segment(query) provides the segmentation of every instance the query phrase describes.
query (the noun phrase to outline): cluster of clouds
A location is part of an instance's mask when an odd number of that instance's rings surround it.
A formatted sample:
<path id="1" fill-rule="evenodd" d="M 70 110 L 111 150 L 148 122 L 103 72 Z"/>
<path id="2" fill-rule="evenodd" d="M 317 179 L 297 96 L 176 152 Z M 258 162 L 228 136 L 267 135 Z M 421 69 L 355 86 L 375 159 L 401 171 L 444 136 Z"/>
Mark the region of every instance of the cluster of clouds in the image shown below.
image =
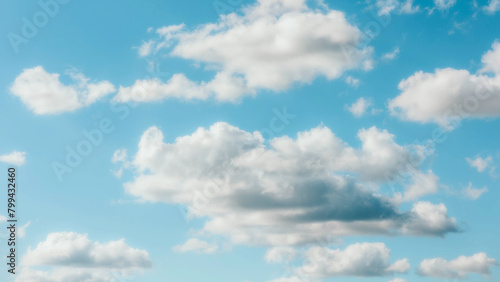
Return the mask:
<path id="1" fill-rule="evenodd" d="M 211 254 L 219 251 L 219 246 L 198 238 L 225 238 L 233 244 L 258 245 L 268 247 L 264 259 L 269 263 L 285 264 L 300 260 L 302 264 L 293 268 L 291 275 L 272 281 L 318 281 L 325 278 L 343 276 L 370 277 L 390 276 L 407 273 L 410 269 L 409 261 L 405 258 L 390 262 L 390 249 L 383 243 L 356 243 L 339 250 L 323 243 L 336 236 L 363 235 L 443 236 L 448 233 L 461 231 L 458 222 L 449 215 L 445 204 L 418 200 L 423 196 L 437 192 L 440 180 L 431 170 L 421 171 L 418 166 L 422 160 L 408 165 L 407 159 L 415 155 L 422 156 L 422 148 L 417 145 L 399 145 L 394 140 L 396 136 L 375 127 L 360 130 L 358 136 L 361 141 L 360 148 L 351 147 L 328 128 L 321 126 L 299 133 L 295 139 L 285 136 L 266 141 L 259 132 L 247 132 L 220 121 L 209 128 L 200 128 L 190 135 L 178 137 L 171 143 L 165 143 L 160 129 L 154 126 L 146 130 L 139 141 L 137 153 L 130 158 L 126 149 L 117 150 L 113 158 L 115 163 L 125 165 L 121 169 L 131 171 L 135 179 L 124 184 L 125 191 L 143 202 L 160 202 L 186 205 L 189 217 L 203 217 L 207 219 L 203 227 L 192 232 L 193 237 L 184 243 L 173 247 L 173 251 Z M 482 252 L 469 257 L 462 256 L 449 262 L 441 258 L 423 260 L 416 270 L 419 275 L 440 278 L 464 278 L 471 274 L 478 273 L 487 276 L 496 261 Z M 402 175 L 406 176 L 407 183 L 401 192 L 394 193 L 391 197 L 378 194 L 373 185 L 390 182 Z M 485 191 L 469 186 L 470 198 L 477 198 Z M 400 211 L 398 205 L 404 202 L 413 202 L 410 210 Z M 406 281 L 401 278 L 395 278 L 390 281 Z"/>
<path id="2" fill-rule="evenodd" d="M 372 69 L 371 57 L 372 47 L 362 46 L 362 33 L 358 28 L 348 22 L 343 12 L 329 9 L 325 6 L 317 7 L 308 7 L 305 0 L 284 1 L 280 0 L 260 0 L 254 5 L 244 7 L 241 14 L 234 13 L 223 16 L 215 23 L 208 23 L 188 30 L 184 25 L 177 25 L 162 27 L 156 30 L 157 38 L 143 43 L 139 48 L 140 56 L 149 56 L 165 50 L 169 55 L 203 64 L 208 69 L 216 72 L 214 78 L 207 82 L 197 82 L 190 80 L 182 73 L 174 74 L 171 79 L 164 83 L 155 78 L 143 80 L 137 80 L 133 86 L 120 88 L 115 100 L 122 102 L 132 101 L 141 102 L 154 101 L 169 98 L 194 99 L 203 99 L 214 98 L 219 101 L 239 101 L 243 96 L 254 95 L 260 90 L 282 91 L 297 83 L 308 83 L 321 76 L 331 80 L 340 77 L 345 71 L 353 69 Z"/>
<path id="3" fill-rule="evenodd" d="M 204 226 L 185 242 L 171 248 L 176 252 L 217 253 L 219 245 L 200 239 L 222 237 L 234 244 L 260 245 L 268 248 L 264 259 L 271 263 L 286 263 L 301 257 L 305 263 L 293 270 L 295 276 L 280 278 L 274 281 L 303 281 L 342 276 L 388 276 L 407 273 L 411 266 L 406 258 L 391 262 L 389 249 L 382 243 L 358 243 L 339 249 L 314 244 L 334 236 L 366 235 L 441 236 L 461 230 L 457 220 L 449 215 L 445 204 L 420 200 L 425 196 L 439 192 L 439 178 L 430 170 L 422 171 L 420 166 L 427 153 L 421 145 L 399 145 L 388 131 L 373 127 L 358 131 L 360 148 L 352 147 L 323 125 L 301 132 L 294 138 L 285 136 L 265 141 L 260 132 L 248 132 L 220 121 L 209 128 L 200 128 L 190 135 L 178 137 L 173 143 L 164 143 L 162 130 L 154 126 L 145 131 L 131 160 L 126 150 L 116 151 L 111 162 L 121 165 L 114 175 L 120 177 L 126 171 L 132 171 L 133 180 L 124 184 L 125 192 L 144 202 L 158 202 L 186 205 L 190 216 L 207 218 Z M 193 81 L 182 73 L 175 74 L 165 82 L 155 78 L 137 80 L 133 85 L 116 87 L 108 81 L 92 81 L 76 70 L 66 72 L 72 83 L 63 83 L 59 74 L 48 72 L 41 66 L 25 69 L 16 77 L 9 90 L 37 115 L 71 112 L 90 105 L 116 92 L 113 102 L 151 102 L 172 98 L 184 100 L 209 100 L 235 102 L 264 90 L 279 92 L 298 84 L 309 84 L 317 78 L 338 79 L 351 70 L 371 70 L 373 48 L 363 44 L 363 33 L 347 20 L 344 13 L 324 6 L 309 7 L 304 0 L 258 0 L 256 4 L 245 7 L 241 12 L 221 16 L 217 22 L 189 28 L 182 24 L 162 27 L 155 30 L 156 38 L 146 41 L 137 50 L 141 57 L 153 57 L 160 52 L 198 64 L 215 75 L 210 81 Z M 391 114 L 401 119 L 421 123 L 434 123 L 450 131 L 464 118 L 486 118 L 500 116 L 500 42 L 494 42 L 491 49 L 482 56 L 482 68 L 473 74 L 468 71 L 450 68 L 436 69 L 434 73 L 417 72 L 399 83 L 400 94 L 388 103 Z M 146 251 L 128 246 L 123 239 L 104 243 L 91 241 L 86 234 L 59 232 L 50 234 L 36 248 L 28 250 L 22 260 L 22 270 L 17 281 L 116 281 L 151 268 L 152 263 Z M 426 259 L 417 268 L 418 275 L 460 280 L 473 273 L 488 276 L 496 261 L 482 252 L 468 257 L 464 256 L 448 261 L 442 258 Z M 422 9 L 411 0 L 377 0 L 374 6 L 380 15 L 415 13 Z M 345 108 L 357 118 L 378 112 L 369 98 L 362 97 Z M 494 170 L 491 157 L 476 157 L 466 161 L 479 172 Z M 15 151 L 0 156 L 0 162 L 23 166 L 26 153 Z M 401 190 L 390 195 L 380 194 L 376 187 L 403 179 Z M 463 192 L 466 197 L 476 199 L 489 190 L 474 188 L 470 182 Z M 457 0 L 434 0 L 435 8 L 444 12 L 454 6 Z M 490 13 L 500 10 L 500 0 L 491 0 L 484 10 Z M 400 52 L 397 48 L 381 57 L 386 61 L 394 60 Z M 348 75 L 344 81 L 356 88 L 360 80 Z M 410 207 L 404 210 L 401 205 L 408 202 Z M 407 281 L 396 277 L 393 282 Z"/>
<path id="4" fill-rule="evenodd" d="M 356 243 L 348 246 L 343 250 L 330 248 L 326 246 L 312 246 L 305 251 L 302 256 L 304 264 L 291 270 L 289 276 L 276 279 L 269 282 L 318 281 L 322 279 L 342 276 L 363 277 L 381 277 L 407 273 L 411 268 L 409 261 L 405 258 L 390 263 L 391 251 L 384 243 L 377 242 L 373 243 Z M 442 258 L 424 259 L 416 269 L 416 273 L 421 276 L 445 279 L 465 279 L 471 274 L 481 274 L 486 278 L 490 278 L 491 267 L 498 265 L 495 259 L 489 257 L 484 253 L 477 253 L 471 256 L 460 256 L 455 259 L 448 261 Z M 265 257 L 283 259 L 284 255 L 288 259 L 292 258 L 297 254 L 285 248 L 274 248 L 267 253 Z M 400 278 L 394 278 L 388 282 L 399 282 L 408 280 Z"/>
<path id="5" fill-rule="evenodd" d="M 460 230 L 456 220 L 448 216 L 446 207 L 442 204 L 434 204 L 427 202 L 416 202 L 409 211 L 399 211 L 395 199 L 379 195 L 364 183 L 387 183 L 405 174 L 414 180 L 401 197 L 405 200 L 417 200 L 420 196 L 435 192 L 435 187 L 426 187 L 436 184 L 420 179 L 428 175 L 437 181 L 431 172 L 418 174 L 418 163 L 407 161 L 422 154 L 422 147 L 414 145 L 402 146 L 396 143 L 393 134 L 375 127 L 360 130 L 358 136 L 362 143 L 361 148 L 350 147 L 329 129 L 323 126 L 299 133 L 296 140 L 286 136 L 269 140 L 269 147 L 265 146 L 263 136 L 258 132 L 247 132 L 220 121 L 207 129 L 201 127 L 191 135 L 179 137 L 172 144 L 164 143 L 162 132 L 156 127 L 151 127 L 143 133 L 133 160 L 125 162 L 134 172 L 134 180 L 124 184 L 125 191 L 143 201 L 172 203 L 186 205 L 191 216 L 205 216 L 209 218 L 200 233 L 230 237 L 232 243 L 273 246 L 277 244 L 290 246 L 306 244 L 331 235 L 378 234 L 398 234 L 422 236 L 440 236 Z"/>
<path id="6" fill-rule="evenodd" d="M 414 0 L 375 0 L 375 3 L 371 5 L 377 12 L 379 16 L 387 16 L 391 14 L 413 14 L 422 11 L 420 6 L 414 4 Z M 436 10 L 443 12 L 449 11 L 457 2 L 457 0 L 433 0 L 432 6 L 425 7 L 431 15 L 435 9 Z M 489 0 L 488 5 L 483 7 L 484 12 L 488 14 L 493 14 L 500 10 L 500 0 Z"/>
<path id="7" fill-rule="evenodd" d="M 392 13 L 403 14 L 412 14 L 420 11 L 420 7 L 413 4 L 414 0 L 406 0 L 402 1 L 398 0 L 376 0 L 374 5 L 377 10 L 378 16 L 386 16 Z"/>
<path id="8" fill-rule="evenodd" d="M 114 282 L 121 281 L 126 277 L 131 277 L 151 268 L 152 264 L 147 251 L 130 247 L 126 244 L 124 239 L 103 243 L 90 240 L 87 234 L 81 234 L 73 232 L 58 232 L 48 234 L 46 240 L 40 243 L 33 249 L 29 248 L 26 254 L 21 259 L 21 270 L 15 281 L 32 282 L 75 282 L 79 281 L 100 282 Z"/>
<path id="9" fill-rule="evenodd" d="M 115 88 L 109 81 L 103 81 L 92 83 L 84 75 L 73 70 L 67 73 L 74 83 L 68 85 L 61 82 L 59 73 L 47 73 L 42 66 L 26 69 L 16 78 L 10 89 L 13 94 L 19 97 L 28 108 L 37 114 L 55 114 L 72 111 L 87 106 L 112 93 L 117 92 L 112 101 L 119 102 L 149 102 L 172 98 L 187 100 L 196 99 L 201 100 L 214 99 L 218 101 L 236 102 L 247 96 L 255 96 L 259 90 L 283 91 L 295 84 L 311 83 L 317 76 L 332 79 L 339 78 L 344 72 L 354 69 L 371 69 L 373 63 L 371 57 L 374 48 L 363 45 L 363 34 L 357 27 L 349 23 L 343 12 L 329 9 L 325 6 L 308 7 L 305 0 L 284 1 L 280 0 L 259 0 L 256 4 L 244 7 L 241 14 L 234 13 L 221 16 L 217 22 L 204 24 L 188 30 L 183 24 L 158 28 L 155 32 L 157 37 L 146 42 L 138 48 L 139 56 L 150 56 L 160 52 L 203 65 L 205 69 L 215 74 L 212 80 L 199 82 L 191 80 L 182 73 L 175 73 L 166 83 L 156 77 L 138 80 L 131 86 Z"/>

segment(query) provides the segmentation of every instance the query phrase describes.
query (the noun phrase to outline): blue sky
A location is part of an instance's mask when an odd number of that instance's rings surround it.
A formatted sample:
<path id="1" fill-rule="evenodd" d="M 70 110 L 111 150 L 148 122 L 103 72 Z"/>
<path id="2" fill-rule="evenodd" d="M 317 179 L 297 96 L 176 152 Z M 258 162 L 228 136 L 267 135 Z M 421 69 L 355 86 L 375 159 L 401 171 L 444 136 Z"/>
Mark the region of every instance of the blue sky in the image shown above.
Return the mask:
<path id="1" fill-rule="evenodd" d="M 500 277 L 497 216 L 500 210 L 498 185 L 500 93 L 499 1 L 408 1 L 404 0 L 342 1 L 267 0 L 253 1 L 66 1 L 7 1 L 1 10 L 0 119 L 3 136 L 0 140 L 0 163 L 4 170 L 13 165 L 17 166 L 19 228 L 17 254 L 20 263 L 15 276 L 8 274 L 6 265 L 0 275 L 7 281 L 454 281 L 495 281 Z M 7 254 L 6 231 L 1 236 L 2 252 Z M 6 193 L 1 193 L 1 202 L 6 204 Z"/>

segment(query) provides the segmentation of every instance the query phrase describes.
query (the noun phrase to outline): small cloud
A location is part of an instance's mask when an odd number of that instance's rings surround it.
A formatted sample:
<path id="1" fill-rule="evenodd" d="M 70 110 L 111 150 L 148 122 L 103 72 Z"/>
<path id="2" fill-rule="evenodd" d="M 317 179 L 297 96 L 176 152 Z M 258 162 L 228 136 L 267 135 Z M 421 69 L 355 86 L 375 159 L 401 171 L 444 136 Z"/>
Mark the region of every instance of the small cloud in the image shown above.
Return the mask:
<path id="1" fill-rule="evenodd" d="M 111 170 L 111 173 L 117 178 L 121 178 L 122 175 L 124 170 L 130 166 L 130 161 L 128 161 L 128 154 L 126 149 L 119 149 L 114 152 L 114 153 L 111 160 L 113 164 L 117 164 L 120 163 L 121 167 L 117 170 Z"/>
<path id="2" fill-rule="evenodd" d="M 8 154 L 0 155 L 0 162 L 8 163 L 14 165 L 20 166 L 24 164 L 25 164 L 25 157 L 26 153 L 24 152 L 14 151 Z"/>
<path id="3" fill-rule="evenodd" d="M 393 60 L 399 55 L 400 51 L 399 47 L 397 47 L 391 52 L 389 52 L 382 55 L 382 60 L 386 61 L 390 61 Z"/>
<path id="4" fill-rule="evenodd" d="M 213 253 L 218 250 L 218 246 L 198 239 L 196 238 L 191 238 L 183 244 L 181 245 L 177 245 L 173 247 L 173 251 L 180 253 L 191 252 L 208 254 Z"/>
<path id="5" fill-rule="evenodd" d="M 483 193 L 488 192 L 488 189 L 485 187 L 478 189 L 473 187 L 471 182 L 469 182 L 469 184 L 462 192 L 463 196 L 472 200 L 475 200 L 479 198 Z"/>
<path id="6" fill-rule="evenodd" d="M 359 86 L 360 82 L 360 80 L 352 77 L 353 76 L 347 76 L 345 80 L 346 83 L 351 86 L 355 88 L 357 88 Z"/>
<path id="7" fill-rule="evenodd" d="M 355 102 L 351 105 L 349 106 L 346 105 L 347 110 L 352 113 L 354 117 L 359 118 L 363 116 L 372 105 L 371 101 L 368 100 L 362 97 Z"/>
<path id="8" fill-rule="evenodd" d="M 495 12 L 500 10 L 500 0 L 489 0 L 489 4 L 488 5 L 483 7 L 484 12 L 488 14 L 494 14 Z"/>
<path id="9" fill-rule="evenodd" d="M 138 47 L 134 47 L 138 49 L 138 53 L 140 57 L 145 57 L 151 54 L 153 50 L 154 44 L 155 42 L 152 40 L 148 40 L 150 41 L 143 41 L 143 43 Z"/>
<path id="10" fill-rule="evenodd" d="M 116 164 L 117 163 L 122 162 L 126 162 L 128 158 L 128 154 L 126 149 L 119 149 L 115 151 L 112 158 L 112 163 Z"/>
<path id="11" fill-rule="evenodd" d="M 386 16 L 392 13 L 403 14 L 413 14 L 421 10 L 419 6 L 413 6 L 413 0 L 408 0 L 404 1 L 398 0 L 376 0 L 375 6 L 378 11 L 378 16 Z"/>
<path id="12" fill-rule="evenodd" d="M 491 156 L 484 158 L 478 156 L 474 159 L 466 158 L 467 163 L 472 167 L 477 169 L 478 172 L 482 172 L 486 170 L 488 168 L 494 168 L 492 165 L 492 161 L 493 161 Z"/>
<path id="13" fill-rule="evenodd" d="M 29 227 L 31 223 L 29 220 L 25 225 L 21 226 L 18 230 L 18 235 L 20 238 L 24 238 L 26 234 L 26 230 L 28 226 Z"/>
<path id="14" fill-rule="evenodd" d="M 497 265 L 496 260 L 487 256 L 486 254 L 481 252 L 468 257 L 463 255 L 453 260 L 449 261 L 441 257 L 430 259 L 426 259 L 422 261 L 417 269 L 417 274 L 430 277 L 448 279 L 467 279 L 470 274 L 482 274 L 486 279 L 491 273 L 490 267 Z"/>

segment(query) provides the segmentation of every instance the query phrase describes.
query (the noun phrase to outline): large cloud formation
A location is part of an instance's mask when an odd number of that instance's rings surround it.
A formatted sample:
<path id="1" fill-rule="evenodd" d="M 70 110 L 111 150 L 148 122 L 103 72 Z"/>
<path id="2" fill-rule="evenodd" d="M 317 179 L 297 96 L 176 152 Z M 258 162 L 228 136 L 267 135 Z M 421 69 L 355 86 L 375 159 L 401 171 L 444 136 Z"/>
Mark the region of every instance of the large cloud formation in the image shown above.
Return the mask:
<path id="1" fill-rule="evenodd" d="M 371 189 L 364 187 L 361 183 L 380 183 L 417 169 L 415 166 L 407 165 L 406 159 L 419 152 L 419 146 L 401 146 L 396 143 L 392 134 L 374 127 L 360 130 L 358 135 L 362 143 L 361 148 L 353 148 L 334 135 L 331 130 L 323 126 L 299 133 L 296 140 L 286 136 L 270 140 L 267 147 L 260 132 L 246 132 L 221 121 L 208 129 L 200 128 L 191 135 L 178 137 L 174 143 L 164 143 L 162 132 L 155 126 L 145 131 L 139 143 L 137 155 L 126 165 L 135 169 L 135 180 L 124 184 L 126 192 L 144 201 L 182 204 L 188 207 L 190 215 L 208 217 L 207 221 L 200 233 L 227 236 L 234 243 L 273 246 L 290 246 L 311 243 L 329 236 L 361 234 L 395 234 L 439 236 L 458 230 L 456 219 L 450 218 L 444 205 L 417 201 L 409 211 L 401 212 L 391 199 L 377 194 Z"/>
<path id="2" fill-rule="evenodd" d="M 216 23 L 208 23 L 188 30 L 183 24 L 163 27 L 156 30 L 159 39 L 147 41 L 139 49 L 139 54 L 143 57 L 167 48 L 169 55 L 205 64 L 208 69 L 217 71 L 213 80 L 206 82 L 194 82 L 181 73 L 176 74 L 165 83 L 156 78 L 136 81 L 133 86 L 120 88 L 115 100 L 122 102 L 132 101 L 141 102 L 155 101 L 167 98 L 194 99 L 207 99 L 213 97 L 220 101 L 236 101 L 247 95 L 255 95 L 258 89 L 277 91 L 285 90 L 295 83 L 309 83 L 319 76 L 334 79 L 342 75 L 345 71 L 357 68 L 370 69 L 372 65 L 371 59 L 372 47 L 362 46 L 363 34 L 359 29 L 348 22 L 343 12 L 329 9 L 323 5 L 316 7 L 308 7 L 305 0 L 260 0 L 255 4 L 244 8 L 241 12 L 222 15 Z"/>
<path id="3" fill-rule="evenodd" d="M 65 112 L 70 112 L 94 103 L 108 94 L 115 92 L 115 87 L 109 81 L 102 81 L 95 83 L 90 83 L 88 78 L 73 69 L 67 73 L 74 83 L 69 85 L 63 84 L 60 80 L 60 75 L 56 73 L 49 73 L 41 66 L 36 66 L 25 70 L 17 76 L 10 89 L 11 93 L 19 97 L 26 106 L 36 114 L 40 115 L 49 114 L 57 114 Z"/>
<path id="4" fill-rule="evenodd" d="M 118 281 L 122 278 L 147 269 L 152 265 L 148 254 L 145 250 L 135 249 L 129 246 L 125 243 L 124 239 L 103 243 L 91 241 L 86 234 L 80 234 L 72 232 L 58 232 L 49 234 L 45 241 L 39 243 L 35 249 L 28 249 L 21 262 L 23 267 L 16 281 L 28 282 L 33 281 L 39 282 L 44 281 L 54 282 L 83 281 L 95 282 L 110 281 Z M 40 266 L 51 267 L 52 269 L 48 271 L 35 269 Z"/>
<path id="5" fill-rule="evenodd" d="M 463 118 L 483 118 L 500 116 L 500 43 L 496 42 L 492 45 L 492 49 L 483 55 L 482 60 L 483 68 L 473 75 L 469 71 L 450 68 L 438 69 L 433 73 L 417 72 L 408 78 L 401 81 L 398 86 L 402 93 L 395 98 L 389 101 L 389 108 L 392 114 L 402 119 L 416 122 L 425 123 L 433 122 L 445 129 L 452 130 Z"/>

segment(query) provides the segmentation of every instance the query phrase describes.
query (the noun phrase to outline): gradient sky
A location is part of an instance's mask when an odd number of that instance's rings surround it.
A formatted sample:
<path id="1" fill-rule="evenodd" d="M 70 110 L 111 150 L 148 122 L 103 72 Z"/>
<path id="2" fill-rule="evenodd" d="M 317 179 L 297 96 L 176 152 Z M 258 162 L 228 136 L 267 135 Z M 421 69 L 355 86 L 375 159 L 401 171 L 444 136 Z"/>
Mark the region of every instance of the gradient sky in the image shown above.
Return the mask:
<path id="1" fill-rule="evenodd" d="M 0 277 L 4 281 L 427 281 L 496 281 L 500 276 L 496 261 L 500 260 L 498 216 L 500 209 L 499 172 L 500 60 L 500 2 L 496 0 L 450 1 L 391 0 L 355 1 L 306 0 L 212 1 L 54 1 L 5 1 L 0 12 L 0 86 L 0 168 L 18 167 L 18 224 L 25 227 L 18 234 L 20 264 L 15 278 L 8 274 L 5 262 Z M 196 200 L 214 183 L 227 189 L 209 198 L 208 206 L 198 210 Z M 69 165 L 67 157 L 83 143 L 91 146 L 90 152 Z M 2 253 L 7 253 L 5 227 L 0 239 Z M 0 196 L 6 216 L 6 190 Z M 453 108 L 464 104 L 462 117 Z M 97 131 L 92 144 L 86 136 Z M 409 164 L 406 160 L 416 155 L 418 160 Z"/>

